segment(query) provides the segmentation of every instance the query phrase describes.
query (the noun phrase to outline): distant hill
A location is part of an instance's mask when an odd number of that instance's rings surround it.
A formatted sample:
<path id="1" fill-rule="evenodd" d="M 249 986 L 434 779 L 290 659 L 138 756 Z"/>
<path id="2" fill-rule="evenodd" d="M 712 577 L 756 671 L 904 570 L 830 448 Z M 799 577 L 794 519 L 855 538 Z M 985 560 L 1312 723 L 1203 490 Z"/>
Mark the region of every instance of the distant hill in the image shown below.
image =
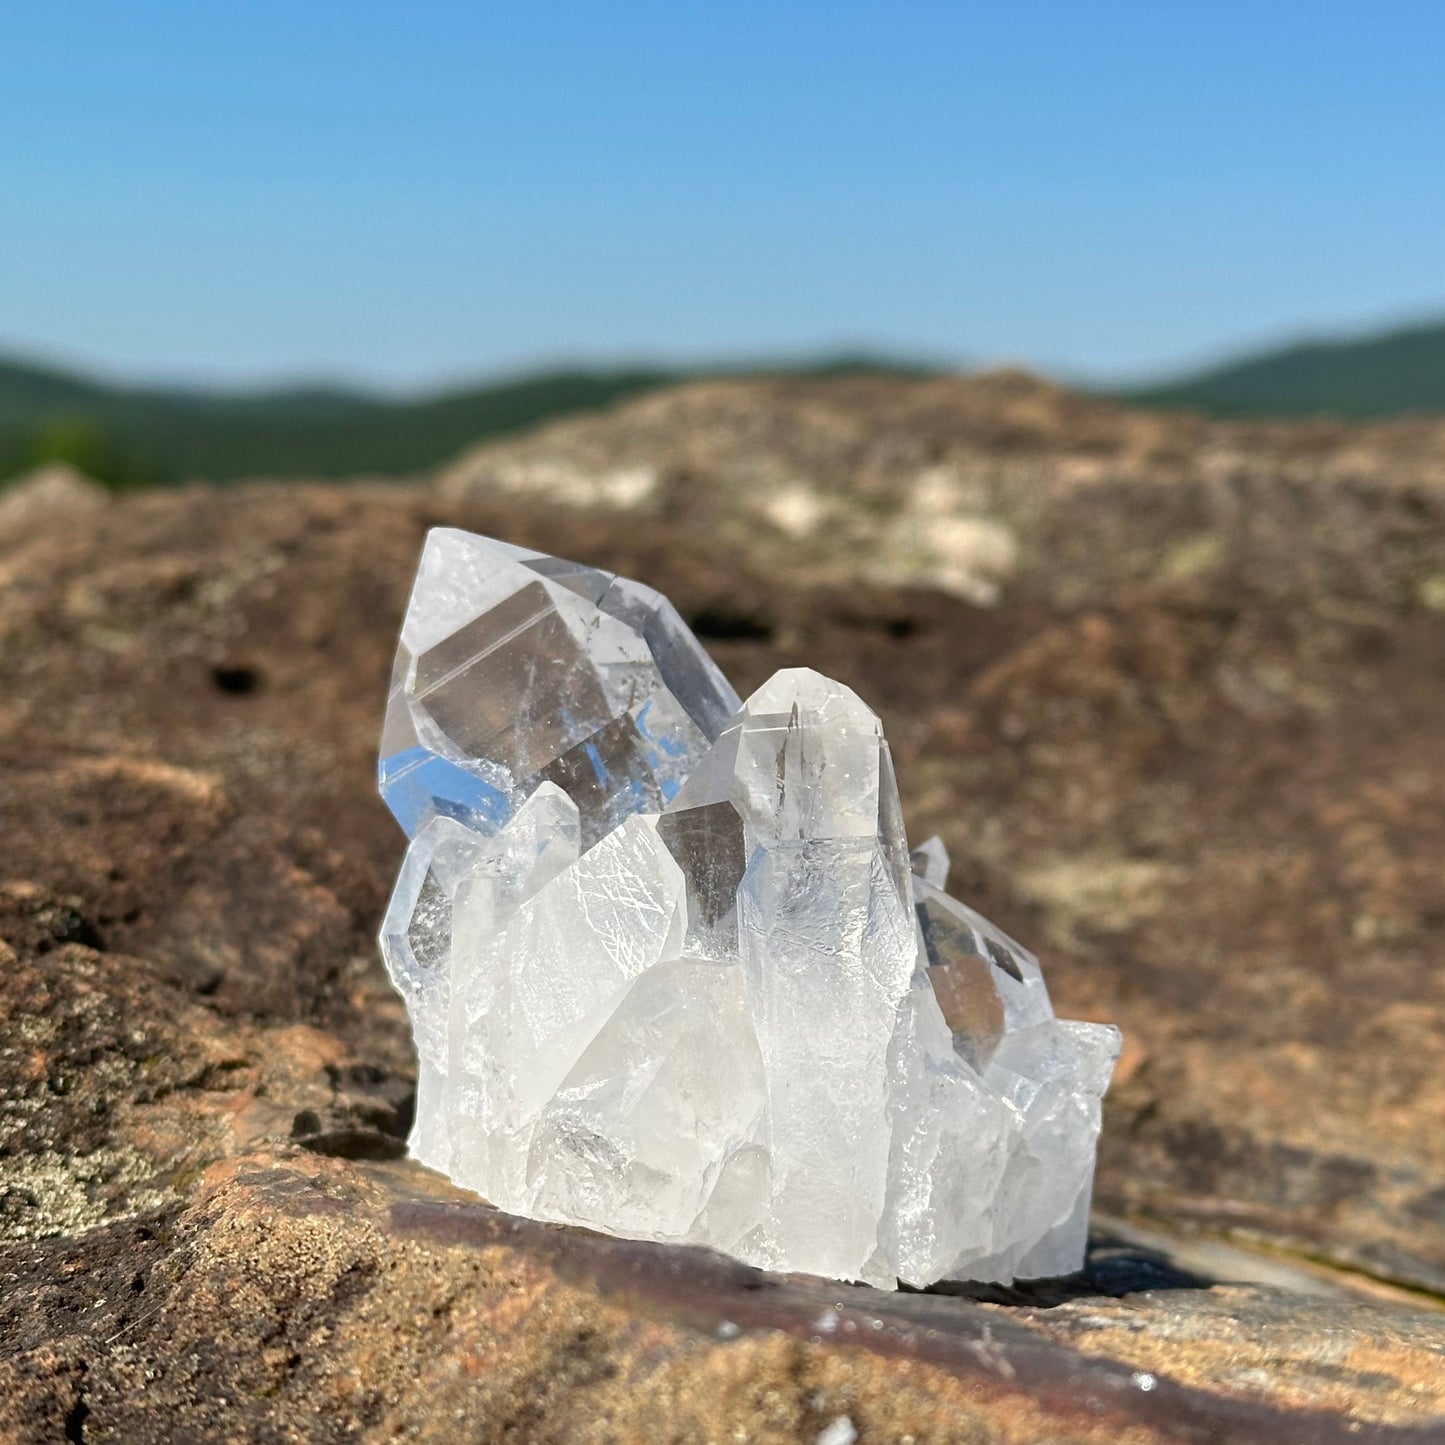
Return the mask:
<path id="1" fill-rule="evenodd" d="M 567 413 L 598 409 L 645 391 L 707 376 L 778 370 L 807 375 L 870 372 L 929 376 L 935 369 L 861 357 L 847 357 L 778 368 L 728 367 L 554 370 L 416 399 L 401 399 L 341 388 L 303 387 L 246 393 L 121 386 L 22 362 L 0 360 L 0 481 L 48 462 L 63 461 L 115 487 L 147 486 L 198 478 L 223 481 L 250 476 L 404 475 L 429 470 L 477 442 Z M 1191 407 L 1220 416 L 1337 414 L 1351 419 L 1445 410 L 1445 321 L 1354 340 L 1304 342 L 1271 350 L 1180 379 L 1111 393 L 1135 405 Z"/>
<path id="2" fill-rule="evenodd" d="M 12 362 L 0 362 L 0 478 L 48 461 L 63 460 L 116 486 L 143 485 L 201 478 L 221 481 L 256 475 L 404 474 L 436 465 L 477 439 L 522 427 L 560 413 L 593 408 L 675 380 L 678 374 L 664 370 L 558 371 L 412 401 L 391 399 L 338 389 L 304 388 L 247 395 L 112 386 L 59 372 Z"/>
<path id="3" fill-rule="evenodd" d="M 1259 353 L 1185 378 L 1124 393 L 1122 398 L 1140 405 L 1192 407 L 1223 416 L 1333 414 L 1357 419 L 1415 412 L 1445 412 L 1445 321 L 1397 329 L 1360 339 L 1302 342 Z"/>
<path id="4" fill-rule="evenodd" d="M 246 476 L 326 476 L 408 474 L 434 467 L 477 441 L 563 414 L 598 408 L 648 390 L 720 371 L 643 368 L 616 370 L 556 370 L 414 400 L 394 399 L 336 388 L 297 388 L 245 394 L 120 387 L 38 366 L 0 360 L 0 480 L 50 461 L 64 461 L 117 488 L 161 484 L 196 478 L 224 481 Z M 914 372 L 922 369 L 859 358 L 842 358 L 788 369 L 813 373 L 860 371 Z"/>

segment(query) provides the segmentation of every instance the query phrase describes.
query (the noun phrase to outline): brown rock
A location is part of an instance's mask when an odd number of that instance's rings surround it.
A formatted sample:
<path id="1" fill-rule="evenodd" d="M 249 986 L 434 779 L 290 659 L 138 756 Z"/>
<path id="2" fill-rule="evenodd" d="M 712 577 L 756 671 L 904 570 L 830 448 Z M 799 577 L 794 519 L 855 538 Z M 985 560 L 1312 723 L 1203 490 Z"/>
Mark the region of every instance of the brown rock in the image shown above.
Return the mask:
<path id="1" fill-rule="evenodd" d="M 970 382 L 743 382 L 685 389 L 488 449 L 429 489 L 253 486 L 45 506 L 0 529 L 0 1391 L 0 1436 L 17 1439 L 418 1438 L 810 1440 L 844 1415 L 868 1439 L 1439 1439 L 1445 1342 L 1445 974 L 1438 965 L 1445 847 L 1445 633 L 1435 595 L 1445 571 L 1445 435 L 1438 424 L 1225 426 L 1124 412 L 1010 375 Z M 640 575 L 671 593 L 744 692 L 777 667 L 807 661 L 878 703 L 898 755 L 911 833 L 943 832 L 961 892 L 1039 949 L 1062 1010 L 1122 1022 L 1130 1044 L 1107 1110 L 1098 1199 L 1133 1227 L 1099 1233 L 1084 1277 L 1028 1289 L 896 1295 L 757 1276 L 713 1258 L 511 1221 L 402 1162 L 413 1068 L 404 1018 L 371 943 L 402 842 L 373 793 L 374 745 L 395 631 L 426 526 L 470 525 Z"/>

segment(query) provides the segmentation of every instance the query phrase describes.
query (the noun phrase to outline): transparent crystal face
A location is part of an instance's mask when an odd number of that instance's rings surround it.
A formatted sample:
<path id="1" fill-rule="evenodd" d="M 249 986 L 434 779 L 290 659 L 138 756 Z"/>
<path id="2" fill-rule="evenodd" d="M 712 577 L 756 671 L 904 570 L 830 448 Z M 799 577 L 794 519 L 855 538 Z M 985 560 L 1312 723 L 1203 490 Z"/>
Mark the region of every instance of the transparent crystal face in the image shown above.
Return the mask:
<path id="1" fill-rule="evenodd" d="M 410 1012 L 420 1065 L 412 1154 L 506 1209 L 647 1239 L 705 1243 L 756 1265 L 876 1283 L 922 1285 L 949 1274 L 995 1280 L 1076 1269 L 1082 1257 L 1101 1099 L 1119 1046 L 1116 1029 L 1055 1019 L 1036 959 L 944 889 L 949 856 L 937 838 L 909 854 L 892 759 L 878 719 L 850 689 L 803 668 L 780 672 L 742 704 L 666 599 L 635 581 L 446 528 L 429 535 L 398 650 L 381 749 L 380 789 L 412 840 L 381 932 L 385 963 Z"/>
<path id="2" fill-rule="evenodd" d="M 601 675 L 586 651 L 586 638 L 575 635 L 566 616 L 540 580 L 517 591 L 482 617 L 477 617 L 413 660 L 408 683 L 412 713 L 421 735 L 455 747 L 468 756 L 484 758 L 513 776 L 528 777 L 587 737 L 611 711 Z"/>
<path id="3" fill-rule="evenodd" d="M 737 894 L 747 868 L 748 852 L 743 819 L 729 800 L 671 809 L 658 818 L 658 834 L 681 869 L 686 882 L 688 926 L 685 951 L 706 957 L 732 957 L 737 951 Z"/>

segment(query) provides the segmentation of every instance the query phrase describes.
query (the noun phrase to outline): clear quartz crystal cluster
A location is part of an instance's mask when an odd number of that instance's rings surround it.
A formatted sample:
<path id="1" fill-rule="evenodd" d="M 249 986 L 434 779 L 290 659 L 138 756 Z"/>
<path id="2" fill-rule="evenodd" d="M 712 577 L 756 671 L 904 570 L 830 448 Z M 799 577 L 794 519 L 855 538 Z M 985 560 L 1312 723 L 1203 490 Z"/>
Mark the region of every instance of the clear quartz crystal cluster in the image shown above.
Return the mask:
<path id="1" fill-rule="evenodd" d="M 667 600 L 641 584 L 489 539 L 443 528 L 429 535 L 404 625 L 387 712 L 379 773 L 382 793 L 411 840 L 382 931 L 382 953 L 412 1018 L 420 1065 L 413 1155 L 506 1210 L 639 1238 L 707 1244 L 759 1266 L 893 1285 L 1068 1273 L 1082 1262 L 1102 1097 L 1120 1044 L 1115 1028 L 1056 1019 L 1035 958 L 943 889 L 949 860 L 936 838 L 909 856 L 889 750 L 877 718 L 848 688 L 808 670 L 783 670 L 742 703 Z"/>

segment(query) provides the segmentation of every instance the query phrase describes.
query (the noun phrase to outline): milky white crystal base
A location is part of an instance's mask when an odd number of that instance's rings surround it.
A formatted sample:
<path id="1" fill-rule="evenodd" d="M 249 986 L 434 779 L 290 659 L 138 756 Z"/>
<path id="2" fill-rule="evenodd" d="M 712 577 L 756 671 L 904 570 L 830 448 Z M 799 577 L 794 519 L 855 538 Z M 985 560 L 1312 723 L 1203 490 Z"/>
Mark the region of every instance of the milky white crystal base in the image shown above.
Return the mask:
<path id="1" fill-rule="evenodd" d="M 708 1244 L 753 1264 L 893 1287 L 950 1277 L 995 1280 L 1068 1273 L 1082 1264 L 1101 1100 L 1120 1046 L 1116 1028 L 1056 1019 L 1035 958 L 943 890 L 949 860 L 937 838 L 909 857 L 888 746 L 877 718 L 848 688 L 804 669 L 781 672 L 742 704 L 666 601 L 635 582 L 446 529 L 430 535 L 403 632 L 383 743 L 381 787 L 412 839 L 382 930 L 383 957 L 411 1013 L 420 1066 L 412 1155 L 507 1210 L 638 1238 Z"/>

